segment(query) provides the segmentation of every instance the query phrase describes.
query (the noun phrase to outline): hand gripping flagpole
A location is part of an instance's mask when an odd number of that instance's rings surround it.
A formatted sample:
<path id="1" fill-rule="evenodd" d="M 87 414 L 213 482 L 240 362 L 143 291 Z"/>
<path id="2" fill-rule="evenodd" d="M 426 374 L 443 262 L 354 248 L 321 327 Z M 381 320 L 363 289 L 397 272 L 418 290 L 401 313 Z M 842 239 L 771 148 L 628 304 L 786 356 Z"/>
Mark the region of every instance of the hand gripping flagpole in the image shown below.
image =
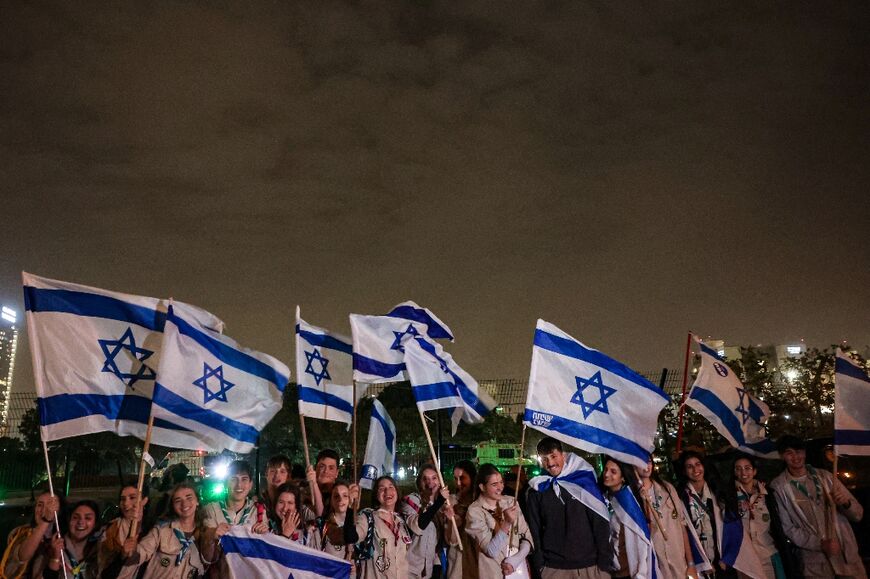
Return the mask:
<path id="1" fill-rule="evenodd" d="M 146 456 L 148 456 L 153 429 L 154 419 L 152 408 L 147 425 L 145 438 L 143 446 L 142 455 L 140 461 L 137 485 L 137 496 L 135 509 L 129 537 L 136 537 L 137 535 L 144 482 L 146 462 Z"/>
<path id="2" fill-rule="evenodd" d="M 418 405 L 418 410 L 421 420 L 431 456 L 434 464 L 435 464 L 439 482 L 442 488 L 446 487 L 441 470 L 440 462 L 437 457 L 429 430 L 425 415 L 422 409 Z M 460 537 L 459 531 L 454 517 L 450 517 L 452 528 L 454 535 L 457 539 Z M 461 552 L 463 549 L 461 540 L 459 542 L 458 547 Z M 449 505 L 449 498 L 445 502 Z"/>
<path id="3" fill-rule="evenodd" d="M 691 349 L 692 332 L 690 331 L 688 334 L 685 357 L 683 378 L 682 387 L 682 395 L 679 409 L 678 428 L 676 447 L 676 454 L 681 453 L 683 429 L 683 422 L 687 390 L 688 372 Z"/>
<path id="4" fill-rule="evenodd" d="M 52 471 L 50 465 L 47 444 L 43 438 L 42 443 L 46 465 L 47 474 L 50 493 L 52 497 L 55 497 L 52 476 Z M 65 549 L 61 549 L 60 553 L 61 563 L 61 568 L 63 572 L 64 579 L 68 578 L 66 563 Z M 56 533 L 60 536 L 60 527 L 58 511 L 57 508 L 54 513 L 55 525 Z"/>

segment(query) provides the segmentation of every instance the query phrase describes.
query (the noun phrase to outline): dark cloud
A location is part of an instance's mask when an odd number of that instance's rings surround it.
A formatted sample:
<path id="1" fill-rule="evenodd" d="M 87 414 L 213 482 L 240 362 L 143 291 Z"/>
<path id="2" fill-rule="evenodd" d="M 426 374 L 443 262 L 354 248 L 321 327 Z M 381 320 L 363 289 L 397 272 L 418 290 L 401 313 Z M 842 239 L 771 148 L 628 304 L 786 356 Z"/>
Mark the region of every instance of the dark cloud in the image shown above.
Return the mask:
<path id="1" fill-rule="evenodd" d="M 804 6 L 707 4 L 648 6 L 625 2 L 336 2 L 239 4 L 218 2 L 20 3 L 4 7 L 0 25 L 0 144 L 5 258 L 0 266 L 0 299 L 20 304 L 19 270 L 131 292 L 182 299 L 215 310 L 239 340 L 289 360 L 290 322 L 296 302 L 311 322 L 346 332 L 348 312 L 377 313 L 409 297 L 429 306 L 454 327 L 456 358 L 478 377 L 525 376 L 533 321 L 540 316 L 642 370 L 678 365 L 687 328 L 739 343 L 850 340 L 868 345 L 868 176 L 868 8 L 860 2 Z"/>

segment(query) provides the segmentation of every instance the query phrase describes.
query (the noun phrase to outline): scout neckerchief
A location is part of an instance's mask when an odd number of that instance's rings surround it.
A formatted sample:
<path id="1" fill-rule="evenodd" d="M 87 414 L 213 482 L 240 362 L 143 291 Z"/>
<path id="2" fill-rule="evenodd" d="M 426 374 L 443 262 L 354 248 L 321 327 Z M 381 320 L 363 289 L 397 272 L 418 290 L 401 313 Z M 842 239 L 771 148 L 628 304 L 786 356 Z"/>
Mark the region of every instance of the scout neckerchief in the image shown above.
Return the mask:
<path id="1" fill-rule="evenodd" d="M 68 549 L 64 548 L 64 552 L 65 552 L 69 562 L 69 571 L 71 574 L 72 579 L 78 579 L 83 576 L 84 571 L 87 569 L 87 562 L 83 561 L 79 562 L 70 552 Z"/>
<path id="2" fill-rule="evenodd" d="M 175 566 L 180 566 L 190 547 L 194 542 L 194 537 L 192 536 L 188 539 L 185 535 L 185 533 L 178 529 L 173 527 L 172 529 L 175 536 L 181 544 L 181 549 L 175 560 Z"/>
<path id="3" fill-rule="evenodd" d="M 650 502 L 656 514 L 659 518 L 663 518 L 662 511 L 662 496 L 656 491 L 656 487 L 660 485 L 650 478 L 650 488 L 647 492 L 647 496 L 652 495 Z M 673 506 L 671 517 L 673 519 L 677 519 L 678 515 L 676 503 L 671 495 L 670 490 L 665 487 L 662 487 L 664 492 L 667 493 L 668 497 Z"/>
<path id="4" fill-rule="evenodd" d="M 755 494 L 750 490 L 745 489 L 740 483 L 736 483 L 739 492 L 737 497 L 738 501 L 738 510 L 741 518 L 748 513 L 750 520 L 754 520 L 755 516 L 755 508 L 758 503 L 764 496 L 764 484 L 758 481 L 754 481 L 757 486 L 757 491 Z"/>
<path id="5" fill-rule="evenodd" d="M 706 484 L 700 495 L 695 491 L 691 484 L 687 485 L 686 489 L 689 499 L 690 512 L 693 524 L 699 531 L 704 518 L 710 518 L 712 514 L 712 507 L 702 499 L 703 490 L 706 490 Z"/>
<path id="6" fill-rule="evenodd" d="M 240 524 L 244 523 L 256 504 L 251 499 L 247 499 L 243 507 L 241 517 L 239 518 Z M 218 503 L 225 518 L 227 523 L 231 526 L 235 524 L 233 518 L 229 514 L 227 510 L 228 504 L 226 500 L 225 500 Z M 237 510 L 236 514 L 238 514 Z"/>
<path id="7" fill-rule="evenodd" d="M 390 520 L 388 520 L 383 517 L 379 517 L 386 525 L 393 535 L 394 537 L 394 543 L 397 548 L 399 540 L 401 525 L 401 523 L 397 520 L 394 512 L 387 511 L 383 509 L 379 509 L 378 512 L 381 513 L 381 512 L 386 513 L 390 515 Z"/>
<path id="8" fill-rule="evenodd" d="M 790 484 L 807 498 L 814 501 L 817 506 L 821 504 L 823 493 L 820 479 L 814 467 L 807 464 L 806 469 L 811 480 L 813 481 L 815 493 L 815 497 L 811 497 L 807 488 L 800 480 L 790 480 Z"/>

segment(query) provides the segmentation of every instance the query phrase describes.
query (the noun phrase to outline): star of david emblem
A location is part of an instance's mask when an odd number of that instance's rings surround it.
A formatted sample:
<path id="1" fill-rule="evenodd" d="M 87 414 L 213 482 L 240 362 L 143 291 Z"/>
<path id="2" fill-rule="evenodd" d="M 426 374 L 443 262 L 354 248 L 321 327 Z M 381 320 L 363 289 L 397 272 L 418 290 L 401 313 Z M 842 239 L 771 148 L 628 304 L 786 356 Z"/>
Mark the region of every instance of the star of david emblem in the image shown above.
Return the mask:
<path id="1" fill-rule="evenodd" d="M 321 381 L 325 379 L 332 379 L 327 369 L 329 359 L 324 358 L 319 350 L 316 348 L 311 352 L 305 351 L 307 365 L 304 372 L 313 376 L 314 379 L 317 386 L 320 386 Z M 318 361 L 320 365 L 320 372 L 315 371 L 313 364 Z"/>
<path id="2" fill-rule="evenodd" d="M 99 344 L 106 359 L 101 371 L 114 374 L 127 386 L 133 389 L 136 382 L 140 380 L 155 380 L 155 371 L 144 363 L 154 352 L 141 347 L 137 346 L 131 327 L 128 327 L 119 340 L 108 340 L 98 339 Z M 123 351 L 127 351 L 120 360 L 116 357 Z M 119 360 L 123 367 L 126 372 L 119 368 Z"/>
<path id="3" fill-rule="evenodd" d="M 608 415 L 607 399 L 618 391 L 611 387 L 604 385 L 600 370 L 591 377 L 587 379 L 579 377 L 575 377 L 577 390 L 571 398 L 571 402 L 580 406 L 583 413 L 584 419 L 588 418 L 593 412 L 598 411 Z M 588 388 L 598 389 L 598 397 L 593 403 L 586 399 L 587 393 L 585 393 Z"/>
<path id="4" fill-rule="evenodd" d="M 750 412 L 746 408 L 746 397 L 748 396 L 745 390 L 741 388 L 737 388 L 739 399 L 738 407 L 734 409 L 737 413 L 741 415 L 742 420 L 742 424 L 745 424 L 749 420 L 750 416 Z"/>
<path id="5" fill-rule="evenodd" d="M 193 382 L 192 384 L 202 389 L 204 393 L 204 405 L 213 400 L 217 400 L 226 403 L 227 399 L 226 393 L 236 385 L 224 379 L 223 372 L 223 366 L 221 365 L 216 368 L 210 367 L 208 363 L 204 363 L 203 376 Z M 218 390 L 214 392 L 209 389 L 208 380 L 215 377 L 219 383 Z"/>
<path id="6" fill-rule="evenodd" d="M 405 330 L 401 332 L 393 331 L 395 338 L 393 343 L 390 348 L 392 350 L 396 350 L 400 352 L 404 353 L 405 349 L 402 345 L 403 338 L 406 336 L 411 336 L 413 337 L 421 335 L 413 324 L 409 324 Z"/>

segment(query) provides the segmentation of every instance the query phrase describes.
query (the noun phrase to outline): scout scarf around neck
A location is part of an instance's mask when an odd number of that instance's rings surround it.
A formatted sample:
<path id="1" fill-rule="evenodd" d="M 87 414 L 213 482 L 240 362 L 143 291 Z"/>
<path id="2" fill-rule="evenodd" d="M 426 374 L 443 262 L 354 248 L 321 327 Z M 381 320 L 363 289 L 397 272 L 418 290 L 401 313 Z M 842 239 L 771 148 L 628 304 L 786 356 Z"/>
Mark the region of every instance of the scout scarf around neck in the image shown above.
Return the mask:
<path id="1" fill-rule="evenodd" d="M 244 524 L 250 513 L 255 507 L 255 503 L 251 499 L 247 499 L 241 511 L 241 515 L 239 519 L 239 524 Z M 219 504 L 222 513 L 228 525 L 234 525 L 234 518 L 229 515 L 228 508 L 228 501 L 220 501 Z M 237 510 L 236 514 L 238 514 Z"/>
<path id="2" fill-rule="evenodd" d="M 815 492 L 815 496 L 811 497 L 807 488 L 800 480 L 790 479 L 790 484 L 807 498 L 813 500 L 817 506 L 820 504 L 823 496 L 823 492 L 820 478 L 815 468 L 810 465 L 807 465 L 807 475 L 813 482 Z"/>
<path id="3" fill-rule="evenodd" d="M 535 490 L 542 493 L 552 488 L 560 500 L 565 503 L 560 491 L 564 490 L 574 498 L 604 518 L 609 520 L 609 513 L 603 496 L 598 487 L 594 470 L 590 464 L 580 457 L 572 453 L 565 453 L 566 459 L 561 473 L 557 476 L 542 475 L 532 478 L 529 482 L 529 486 Z"/>
<path id="4" fill-rule="evenodd" d="M 194 541 L 193 535 L 188 539 L 183 531 L 176 528 L 172 528 L 174 535 L 181 545 L 181 549 L 175 560 L 175 565 L 180 566 L 183 560 Z"/>

